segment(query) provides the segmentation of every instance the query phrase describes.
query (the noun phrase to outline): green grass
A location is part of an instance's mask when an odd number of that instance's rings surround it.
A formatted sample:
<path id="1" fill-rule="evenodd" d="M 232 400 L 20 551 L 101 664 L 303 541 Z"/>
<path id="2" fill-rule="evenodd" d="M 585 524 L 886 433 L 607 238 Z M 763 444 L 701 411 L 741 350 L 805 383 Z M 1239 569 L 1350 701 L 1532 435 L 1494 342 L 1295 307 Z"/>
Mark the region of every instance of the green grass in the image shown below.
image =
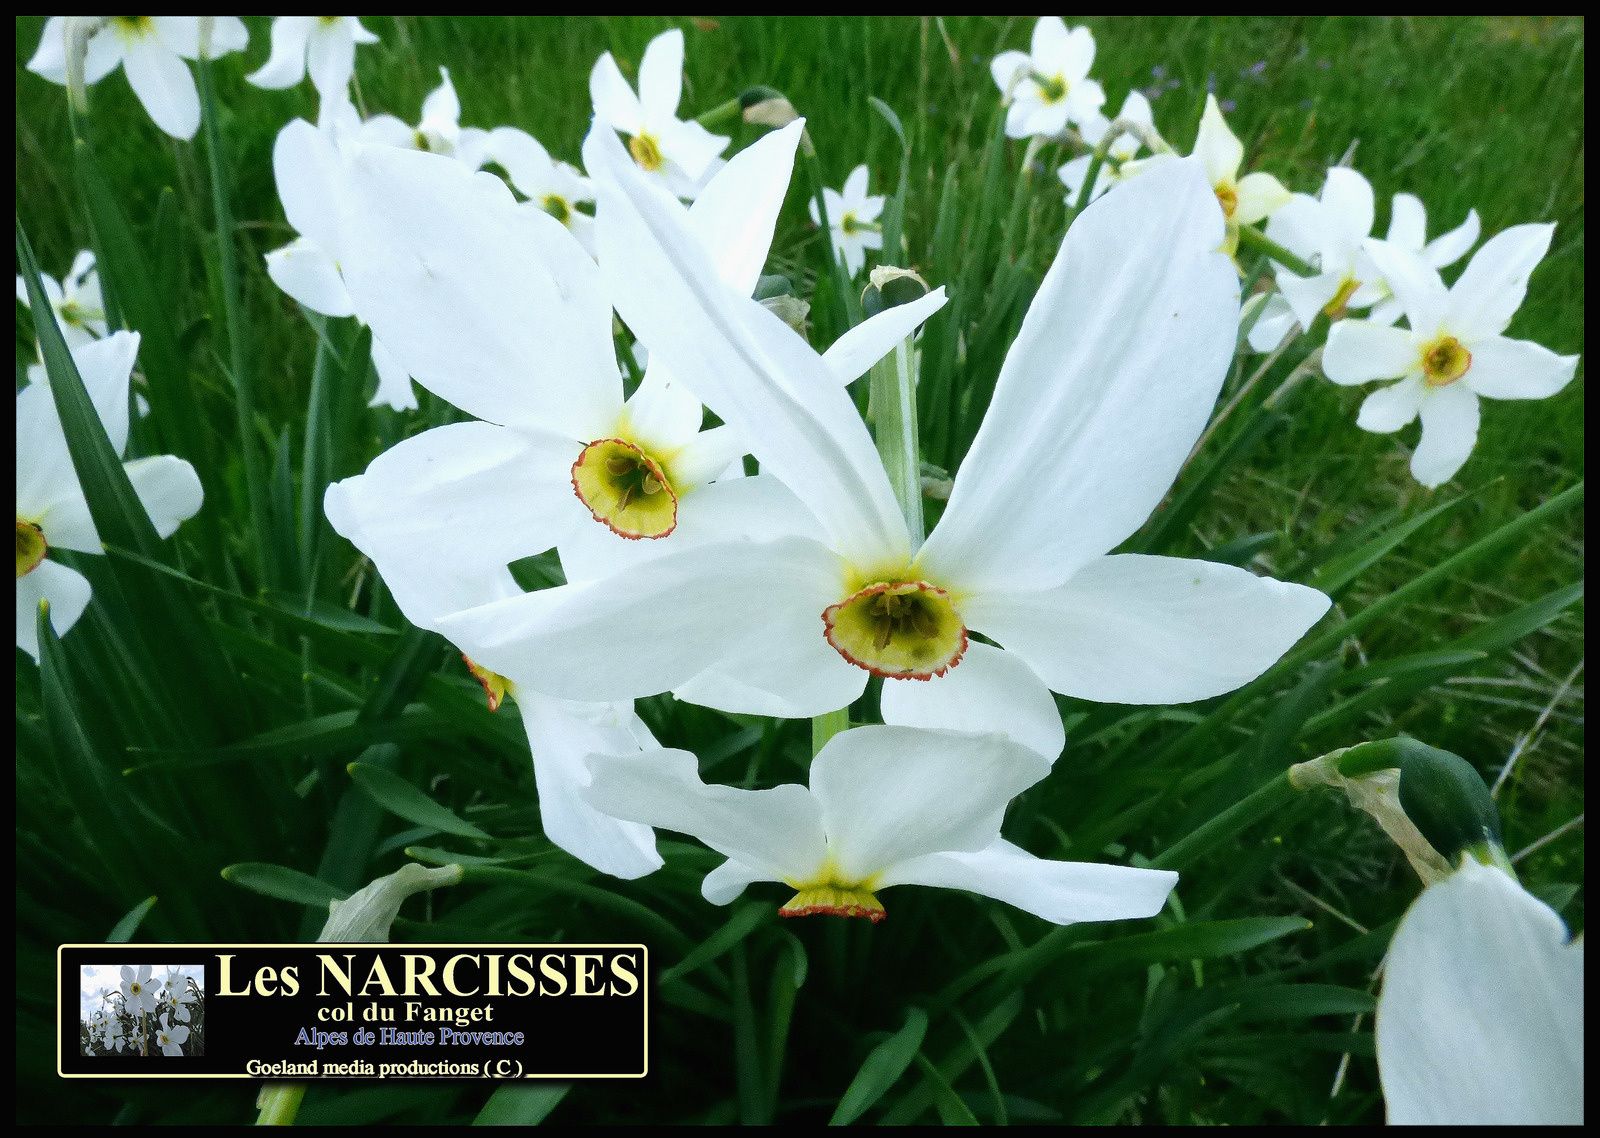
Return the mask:
<path id="1" fill-rule="evenodd" d="M 216 1083 L 178 1095 L 84 1084 L 65 1095 L 36 1039 L 48 1037 L 55 943 L 101 938 L 152 894 L 140 936 L 177 940 L 314 936 L 317 908 L 264 900 L 219 871 L 242 862 L 290 866 L 343 895 L 421 846 L 503 859 L 513 878 L 484 873 L 405 911 L 397 939 L 651 939 L 665 968 L 684 955 L 662 923 L 697 945 L 725 924 L 740 933 L 726 953 L 660 987 L 654 1021 L 655 1078 L 621 1096 L 605 1085 L 493 1104 L 568 1121 L 824 1119 L 847 1106 L 865 1119 L 1279 1122 L 1380 1120 L 1366 997 L 1388 927 L 1417 889 L 1392 847 L 1333 795 L 1302 797 L 1184 867 L 1180 910 L 1151 923 L 1056 930 L 1002 907 L 951 894 L 897 895 L 885 926 L 755 919 L 698 900 L 707 855 L 668 841 L 668 868 L 631 885 L 595 876 L 539 836 L 524 741 L 507 712 L 491 718 L 443 642 L 406 631 L 381 587 L 315 515 L 321 487 L 448 410 L 430 398 L 416 418 L 363 410 L 364 359 L 353 330 L 329 321 L 326 348 L 261 270 L 260 254 L 289 239 L 270 175 L 271 140 L 290 117 L 315 114 L 310 89 L 262 93 L 241 80 L 266 55 L 265 21 L 252 18 L 253 48 L 214 67 L 257 415 L 248 424 L 267 470 L 266 504 L 252 508 L 241 451 L 205 150 L 160 136 L 117 75 L 91 91 L 98 164 L 152 270 L 190 406 L 160 406 L 135 443 L 151 451 L 182 437 L 208 484 L 207 510 L 164 550 L 168 569 L 117 556 L 93 564 L 97 602 L 44 673 L 18 653 L 18 1119 L 240 1121 L 253 1117 L 251 1088 Z M 1509 849 L 1516 852 L 1583 812 L 1583 607 L 1559 591 L 1583 580 L 1582 512 L 1569 508 L 1414 593 L 1348 638 L 1235 701 L 1153 711 L 1064 703 L 1070 746 L 1052 778 L 1015 809 L 1007 834 L 1040 854 L 1126 860 L 1154 857 L 1291 763 L 1355 741 L 1406 732 L 1466 756 L 1491 780 L 1515 750 L 1521 757 L 1500 798 Z M 1211 84 L 1257 165 L 1312 193 L 1325 167 L 1349 153 L 1381 194 L 1418 193 L 1436 230 L 1477 207 L 1489 232 L 1526 220 L 1559 224 L 1512 332 L 1568 353 L 1584 350 L 1583 24 L 1573 19 L 1091 19 L 1111 108 L 1161 69 L 1176 83 L 1154 102 L 1162 133 L 1185 149 Z M 806 117 L 828 182 L 868 160 L 877 190 L 891 187 L 898 144 L 868 97 L 894 108 L 913 144 L 905 223 L 910 260 L 967 306 L 942 318 L 966 334 L 964 358 L 924 339 L 923 443 L 934 462 L 958 461 L 1018 312 L 1059 241 L 1065 219 L 1051 150 L 1031 184 L 1017 174 L 1022 146 L 990 150 L 996 101 L 987 59 L 1026 40 L 1030 22 L 993 18 L 749 19 L 681 22 L 688 34 L 687 112 L 702 112 L 755 83 L 781 89 Z M 1487 404 L 1478 450 L 1453 485 L 1430 495 L 1405 473 L 1415 428 L 1395 439 L 1354 429 L 1359 394 L 1318 380 L 1301 385 L 1272 420 L 1249 398 L 1179 483 L 1179 495 L 1255 423 L 1262 431 L 1165 533 L 1160 514 L 1140 539 L 1191 556 L 1258 534 L 1257 568 L 1305 581 L 1367 525 L 1382 533 L 1458 494 L 1463 499 L 1372 565 L 1337 598 L 1342 616 L 1366 611 L 1583 478 L 1582 377 L 1554 400 Z M 521 125 L 571 161 L 588 122 L 587 71 L 602 49 L 631 69 L 662 19 L 371 19 L 383 42 L 358 60 L 365 105 L 409 119 L 449 65 L 470 126 Z M 41 21 L 18 19 L 17 211 L 45 271 L 57 274 L 90 238 L 62 91 L 23 70 Z M 659 698 L 642 709 L 665 742 L 691 747 L 722 782 L 793 780 L 810 754 L 805 724 L 751 725 Z M 321 1086 L 309 1092 L 300 1121 L 464 1121 L 485 1105 L 477 1086 Z M 818 238 L 805 221 L 803 171 L 782 218 L 771 264 L 797 281 L 824 339 L 840 318 Z M 389 814 L 345 773 L 355 758 L 403 777 L 493 837 L 480 843 Z M 1581 929 L 1584 837 L 1580 824 L 1517 866 Z M 1462 642 L 1487 654 L 1464 665 L 1383 669 Z M 1008 245 L 1000 228 L 1020 184 L 1019 221 Z M 172 567 L 204 584 L 172 588 Z M 19 361 L 33 333 L 19 318 Z"/>

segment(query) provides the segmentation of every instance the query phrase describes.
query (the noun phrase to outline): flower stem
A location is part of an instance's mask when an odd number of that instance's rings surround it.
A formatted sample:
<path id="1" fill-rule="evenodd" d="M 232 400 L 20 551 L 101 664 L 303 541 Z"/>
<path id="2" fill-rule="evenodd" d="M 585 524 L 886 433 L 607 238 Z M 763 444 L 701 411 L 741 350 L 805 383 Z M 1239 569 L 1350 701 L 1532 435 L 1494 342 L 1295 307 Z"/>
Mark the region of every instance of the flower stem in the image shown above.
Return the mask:
<path id="1" fill-rule="evenodd" d="M 899 343 L 890 355 L 874 365 L 869 374 L 870 397 L 877 447 L 912 540 L 913 552 L 920 545 L 924 535 L 915 375 L 909 338 Z"/>
<path id="2" fill-rule="evenodd" d="M 849 728 L 849 708 L 846 707 L 812 718 L 812 752 L 814 756 L 821 751 L 828 741 Z"/>
<path id="3" fill-rule="evenodd" d="M 1239 231 L 1239 246 L 1265 255 L 1284 267 L 1301 276 L 1314 276 L 1318 273 L 1316 268 L 1283 246 L 1267 237 L 1260 230 L 1250 226 L 1240 226 Z"/>
<path id="4" fill-rule="evenodd" d="M 304 1083 L 276 1083 L 264 1085 L 257 1101 L 259 1112 L 256 1125 L 293 1125 L 307 1088 Z"/>
<path id="5" fill-rule="evenodd" d="M 1288 771 L 1284 771 L 1267 783 L 1198 827 L 1150 862 L 1153 868 L 1167 869 L 1182 868 L 1216 845 L 1231 838 L 1255 822 L 1283 806 L 1295 797 L 1296 789 L 1291 782 Z"/>

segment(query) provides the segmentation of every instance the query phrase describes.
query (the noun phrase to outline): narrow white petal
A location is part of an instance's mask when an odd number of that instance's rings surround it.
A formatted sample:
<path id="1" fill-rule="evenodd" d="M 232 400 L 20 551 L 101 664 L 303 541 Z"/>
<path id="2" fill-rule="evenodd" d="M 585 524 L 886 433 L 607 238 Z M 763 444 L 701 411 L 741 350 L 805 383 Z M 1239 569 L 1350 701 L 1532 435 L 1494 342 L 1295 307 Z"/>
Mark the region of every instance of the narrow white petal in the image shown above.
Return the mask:
<path id="1" fill-rule="evenodd" d="M 49 602 L 51 627 L 58 636 L 64 636 L 76 622 L 86 608 L 91 596 L 90 584 L 82 574 L 55 561 L 45 559 L 30 573 L 17 579 L 16 629 L 18 647 L 24 650 L 37 661 L 39 657 L 37 622 L 39 604 L 42 599 Z"/>
<path id="2" fill-rule="evenodd" d="M 1055 762 L 1065 744 L 1065 734 L 1059 710 L 1048 688 L 1020 656 L 980 642 L 970 643 L 959 664 L 944 674 L 925 681 L 885 679 L 880 706 L 885 723 L 961 731 L 999 733 Z"/>
<path id="3" fill-rule="evenodd" d="M 1413 332 L 1359 319 L 1346 319 L 1335 323 L 1329 331 L 1322 362 L 1324 372 L 1335 384 L 1352 385 L 1407 375 L 1419 367 L 1420 346 Z"/>
<path id="4" fill-rule="evenodd" d="M 1387 242 L 1369 240 L 1363 246 L 1364 253 L 1403 308 L 1412 331 L 1420 337 L 1430 337 L 1441 328 L 1450 304 L 1450 294 L 1437 270 L 1428 265 L 1419 255 Z"/>
<path id="5" fill-rule="evenodd" d="M 961 587 L 1049 587 L 1063 581 L 1078 565 L 1113 548 L 1138 528 L 1164 495 L 1207 421 L 1233 353 L 1238 324 L 1238 273 L 1218 249 L 1223 239 L 1223 215 L 1198 163 L 1185 158 L 1162 164 L 1093 204 L 1073 223 L 1006 359 L 982 426 L 957 475 L 947 510 L 921 553 L 921 561 L 944 584 Z"/>
<path id="6" fill-rule="evenodd" d="M 821 808 L 821 820 L 831 856 L 845 880 L 861 880 L 889 871 L 905 862 L 931 853 L 981 850 L 996 841 L 1005 808 L 1013 798 L 1048 774 L 1049 763 L 1037 753 L 997 734 L 976 734 L 885 725 L 856 728 L 834 736 L 817 755 L 811 766 L 811 790 Z"/>
<path id="7" fill-rule="evenodd" d="M 1442 268 L 1453 264 L 1468 252 L 1477 241 L 1480 234 L 1481 224 L 1476 210 L 1470 210 L 1464 222 L 1459 226 L 1428 243 L 1422 250 L 1424 259 L 1435 268 Z"/>
<path id="8" fill-rule="evenodd" d="M 129 44 L 123 57 L 124 70 L 130 85 L 157 126 L 173 137 L 184 140 L 192 139 L 200 123 L 200 104 L 197 90 L 186 63 L 152 37 L 141 37 Z"/>
<path id="9" fill-rule="evenodd" d="M 281 16 L 275 18 L 270 33 L 271 52 L 268 59 L 262 67 L 246 77 L 249 83 L 265 89 L 281 89 L 294 86 L 305 76 L 307 45 L 316 17 L 306 16 Z"/>
<path id="10" fill-rule="evenodd" d="M 134 490 L 160 537 L 169 538 L 183 522 L 197 514 L 203 503 L 203 491 L 198 475 L 188 462 L 176 456 L 160 455 L 133 460 L 123 465 Z"/>
<path id="11" fill-rule="evenodd" d="M 614 129 L 632 135 L 638 133 L 642 126 L 643 114 L 638 98 L 622 74 L 612 54 L 605 52 L 596 62 L 590 74 L 589 85 L 591 98 L 597 120 Z"/>
<path id="12" fill-rule="evenodd" d="M 1432 489 L 1449 480 L 1465 463 L 1475 444 L 1480 418 L 1478 396 L 1464 383 L 1459 382 L 1429 392 L 1418 409 L 1422 422 L 1422 434 L 1411 461 L 1411 472 L 1420 484 Z"/>
<path id="13" fill-rule="evenodd" d="M 1413 377 L 1375 390 L 1364 399 L 1358 414 L 1357 425 L 1364 430 L 1376 433 L 1391 433 L 1401 429 L 1416 419 L 1428 390 L 1421 378 Z"/>
<path id="14" fill-rule="evenodd" d="M 797 122 L 769 134 L 728 161 L 700 192 L 688 214 L 691 228 L 707 252 L 722 281 L 734 291 L 747 296 L 754 291 L 767 257 L 777 219 L 790 183 L 796 148 L 804 125 Z"/>
<path id="15" fill-rule="evenodd" d="M 684 37 L 680 29 L 673 28 L 654 37 L 645 48 L 639 67 L 639 98 L 647 116 L 675 117 L 680 103 L 685 52 Z"/>
<path id="16" fill-rule="evenodd" d="M 286 218 L 299 234 L 315 244 L 331 257 L 337 258 L 339 250 L 339 210 L 340 158 L 330 137 L 307 122 L 298 119 L 290 122 L 279 133 L 274 143 L 273 164 L 276 185 Z"/>
<path id="17" fill-rule="evenodd" d="M 831 374 L 842 384 L 849 384 L 859 378 L 916 331 L 948 301 L 942 285 L 915 301 L 887 309 L 866 319 L 843 334 L 823 353 L 823 360 Z"/>
<path id="18" fill-rule="evenodd" d="M 1471 364 L 1462 381 L 1482 397 L 1501 399 L 1543 399 L 1558 393 L 1574 378 L 1578 356 L 1561 356 L 1534 342 L 1508 339 L 1499 336 L 1475 342 L 1471 348 Z"/>
<path id="19" fill-rule="evenodd" d="M 1452 332 L 1466 341 L 1502 334 L 1523 301 L 1531 273 L 1547 254 L 1555 227 L 1546 223 L 1512 226 L 1492 238 L 1479 249 L 1450 291 L 1447 319 Z"/>
<path id="20" fill-rule="evenodd" d="M 1192 155 L 1202 163 L 1211 184 L 1235 180 L 1244 155 L 1243 144 L 1228 126 L 1222 115 L 1215 96 L 1208 94 Z"/>
<path id="21" fill-rule="evenodd" d="M 1469 862 L 1458 873 L 1426 890 L 1404 917 L 1388 951 L 1376 1020 L 1378 1063 L 1390 1124 L 1539 1125 L 1582 1124 L 1584 1091 L 1583 950 L 1581 941 L 1570 943 L 1559 916 L 1499 870 Z"/>
<path id="22" fill-rule="evenodd" d="M 331 23 L 324 23 L 309 37 L 306 68 L 314 86 L 323 99 L 341 97 L 348 87 L 354 71 L 355 46 L 354 29 L 348 21 L 341 19 Z"/>
<path id="23" fill-rule="evenodd" d="M 1250 682 L 1279 660 L 1327 610 L 1329 598 L 1313 589 L 1258 576 L 1238 567 L 1193 560 L 1139 555 L 1121 555 L 1099 558 L 1082 567 L 1064 586 L 1045 592 L 976 598 L 962 607 L 969 624 L 1020 655 L 1055 692 L 1100 702 L 1134 704 L 1184 703 L 1221 695 Z"/>
<path id="24" fill-rule="evenodd" d="M 374 395 L 368 406 L 386 406 L 398 411 L 416 410 L 418 404 L 415 391 L 410 376 L 392 355 L 374 338 L 371 343 L 370 356 L 378 381 Z"/>
<path id="25" fill-rule="evenodd" d="M 1415 195 L 1407 193 L 1397 193 L 1392 200 L 1391 217 L 1386 239 L 1391 243 L 1405 250 L 1420 253 L 1426 242 L 1426 214 L 1424 205 Z"/>
<path id="26" fill-rule="evenodd" d="M 963 890 L 999 900 L 1057 924 L 1148 918 L 1160 912 L 1179 877 L 1173 872 L 1091 863 L 1069 862 L 1041 859 L 1000 838 L 984 851 L 934 854 L 899 866 L 883 884 L 911 884 Z"/>
<path id="27" fill-rule="evenodd" d="M 266 254 L 264 259 L 269 277 L 277 286 L 299 304 L 314 312 L 333 317 L 351 316 L 354 310 L 347 290 L 332 258 L 313 242 L 302 238 Z"/>

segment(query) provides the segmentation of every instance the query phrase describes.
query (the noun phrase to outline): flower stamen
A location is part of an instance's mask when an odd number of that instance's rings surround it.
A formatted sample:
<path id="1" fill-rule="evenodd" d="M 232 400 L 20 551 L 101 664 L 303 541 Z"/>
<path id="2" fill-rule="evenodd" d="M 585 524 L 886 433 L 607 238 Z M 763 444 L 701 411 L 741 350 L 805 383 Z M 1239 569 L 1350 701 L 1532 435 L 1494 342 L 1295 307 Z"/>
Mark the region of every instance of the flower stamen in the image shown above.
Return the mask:
<path id="1" fill-rule="evenodd" d="M 48 549 L 41 527 L 34 523 L 25 521 L 19 518 L 16 524 L 16 574 L 19 579 L 31 572 L 44 560 Z"/>
<path id="2" fill-rule="evenodd" d="M 822 615 L 827 641 L 849 662 L 884 678 L 927 680 L 943 674 L 960 662 L 968 643 L 967 632 L 948 592 L 924 581 L 882 581 L 869 585 L 824 611 Z"/>
<path id="3" fill-rule="evenodd" d="M 1456 338 L 1447 334 L 1439 337 L 1425 346 L 1421 354 L 1421 362 L 1425 383 L 1430 387 L 1437 388 L 1447 386 L 1461 378 L 1470 369 L 1472 358 L 1470 351 Z"/>

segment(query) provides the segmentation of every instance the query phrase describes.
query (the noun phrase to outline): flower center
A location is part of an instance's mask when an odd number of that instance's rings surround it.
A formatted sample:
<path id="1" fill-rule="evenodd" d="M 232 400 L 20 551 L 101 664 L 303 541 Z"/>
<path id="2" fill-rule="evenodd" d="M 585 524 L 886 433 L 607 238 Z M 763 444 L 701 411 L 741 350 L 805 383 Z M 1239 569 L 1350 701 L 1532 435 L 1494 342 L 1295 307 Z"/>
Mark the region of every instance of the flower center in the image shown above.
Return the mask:
<path id="1" fill-rule="evenodd" d="M 1214 188 L 1214 193 L 1227 219 L 1232 220 L 1238 208 L 1238 196 L 1236 187 L 1230 182 L 1220 182 Z"/>
<path id="2" fill-rule="evenodd" d="M 664 165 L 664 159 L 657 140 L 647 132 L 630 137 L 628 144 L 628 148 L 637 165 L 650 172 L 656 172 Z"/>
<path id="3" fill-rule="evenodd" d="M 882 581 L 871 584 L 825 610 L 822 615 L 827 641 L 849 662 L 885 678 L 928 680 L 942 674 L 959 663 L 968 645 L 967 632 L 948 592 L 922 580 Z"/>
<path id="4" fill-rule="evenodd" d="M 543 210 L 565 225 L 569 224 L 572 212 L 571 206 L 565 198 L 555 194 L 550 194 L 543 198 L 541 203 Z"/>
<path id="5" fill-rule="evenodd" d="M 572 483 L 577 496 L 590 510 L 594 518 L 620 536 L 630 539 L 661 538 L 671 533 L 676 526 L 678 498 L 663 467 L 634 444 L 615 438 L 596 440 L 586 446 L 572 466 Z"/>
<path id="6" fill-rule="evenodd" d="M 1454 336 L 1442 335 L 1424 347 L 1421 354 L 1421 359 L 1425 382 L 1430 387 L 1445 387 L 1461 378 L 1470 369 L 1472 358 L 1470 351 Z"/>
<path id="7" fill-rule="evenodd" d="M 112 20 L 113 25 L 127 37 L 144 36 L 153 30 L 153 18 L 146 16 L 114 16 Z"/>
<path id="8" fill-rule="evenodd" d="M 48 547 L 41 528 L 37 525 L 18 518 L 16 524 L 16 574 L 19 579 L 34 570 L 44 560 Z"/>
<path id="9" fill-rule="evenodd" d="M 478 681 L 485 691 L 488 707 L 491 712 L 497 711 L 511 687 L 510 680 L 481 666 L 463 654 L 462 658 L 471 675 Z"/>
<path id="10" fill-rule="evenodd" d="M 1069 86 L 1063 75 L 1059 74 L 1047 76 L 1035 72 L 1033 76 L 1043 101 L 1050 105 L 1065 99 Z"/>
<path id="11" fill-rule="evenodd" d="M 867 883 L 843 884 L 831 881 L 799 886 L 794 897 L 779 909 L 779 915 L 786 918 L 819 915 L 864 918 L 875 924 L 885 920 L 885 909 Z"/>

